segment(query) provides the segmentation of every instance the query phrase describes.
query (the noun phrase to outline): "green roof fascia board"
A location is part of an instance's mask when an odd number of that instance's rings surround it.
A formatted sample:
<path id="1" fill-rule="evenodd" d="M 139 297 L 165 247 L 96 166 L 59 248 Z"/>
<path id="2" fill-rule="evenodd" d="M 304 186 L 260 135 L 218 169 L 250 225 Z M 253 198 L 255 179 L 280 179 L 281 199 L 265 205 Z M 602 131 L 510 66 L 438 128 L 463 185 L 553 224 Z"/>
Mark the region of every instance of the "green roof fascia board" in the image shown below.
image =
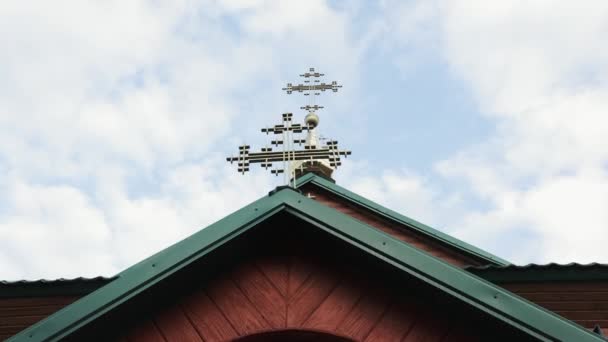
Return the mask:
<path id="1" fill-rule="evenodd" d="M 555 340 L 578 341 L 603 341 L 585 328 L 559 316 L 502 288 L 399 240 L 356 219 L 306 197 L 300 195 L 296 202 L 289 198 L 285 210 L 297 216 L 343 240 L 395 266 L 401 270 L 472 305 L 477 308 L 539 339 L 549 341 Z"/>
<path id="2" fill-rule="evenodd" d="M 436 239 L 443 243 L 456 248 L 468 254 L 487 261 L 493 264 L 503 266 L 510 265 L 510 262 L 465 242 L 424 224 L 385 207 L 339 186 L 336 184 L 312 173 L 308 173 L 298 179 L 297 184 L 298 188 L 306 184 L 311 183 L 317 186 L 367 209 L 379 215 L 392 221 L 395 221 L 423 234 Z"/>
<path id="3" fill-rule="evenodd" d="M 285 207 L 284 198 L 292 193 L 297 194 L 294 190 L 284 190 L 272 196 L 266 196 L 250 204 L 203 229 L 183 240 L 151 256 L 121 272 L 115 280 L 42 320 L 10 338 L 6 341 L 57 341 L 69 335 L 95 319 L 108 312 L 203 256 L 214 250 L 228 241 L 280 211 Z"/>
<path id="4" fill-rule="evenodd" d="M 579 326 L 478 277 L 404 243 L 364 223 L 291 190 L 281 190 L 273 195 L 259 200 L 178 243 L 122 272 L 116 280 L 10 339 L 8 341 L 31 341 L 56 340 L 68 335 L 100 315 L 108 311 L 185 266 L 280 211 L 284 210 L 394 266 L 403 271 L 470 304 L 495 317 L 541 340 L 603 341 L 598 337 Z"/>

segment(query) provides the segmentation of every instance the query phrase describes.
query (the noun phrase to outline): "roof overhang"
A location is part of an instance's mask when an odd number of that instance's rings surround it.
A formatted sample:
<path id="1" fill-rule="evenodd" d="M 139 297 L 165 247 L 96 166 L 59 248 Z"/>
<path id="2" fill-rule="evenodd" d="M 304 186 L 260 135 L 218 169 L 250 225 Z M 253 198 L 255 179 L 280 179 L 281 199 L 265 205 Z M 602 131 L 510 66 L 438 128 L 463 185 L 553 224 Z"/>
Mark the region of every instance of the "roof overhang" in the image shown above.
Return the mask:
<path id="1" fill-rule="evenodd" d="M 374 257 L 486 313 L 515 328 L 541 340 L 602 341 L 599 337 L 581 327 L 480 278 L 400 241 L 359 221 L 304 196 L 292 189 L 281 189 L 273 194 L 260 199 L 170 247 L 121 272 L 115 280 L 13 337 L 8 341 L 38 341 L 59 340 L 73 333 L 134 297 L 234 239 L 277 213 L 284 212 L 299 218 Z"/>
<path id="2" fill-rule="evenodd" d="M 494 265 L 503 266 L 510 265 L 510 262 L 490 253 L 451 236 L 429 226 L 396 212 L 344 188 L 325 178 L 319 176 L 313 173 L 309 173 L 299 178 L 297 182 L 298 189 L 310 184 L 327 191 L 336 196 L 368 210 L 388 220 L 404 226 L 416 232 L 457 250 L 465 254 L 485 261 L 490 264 Z"/>

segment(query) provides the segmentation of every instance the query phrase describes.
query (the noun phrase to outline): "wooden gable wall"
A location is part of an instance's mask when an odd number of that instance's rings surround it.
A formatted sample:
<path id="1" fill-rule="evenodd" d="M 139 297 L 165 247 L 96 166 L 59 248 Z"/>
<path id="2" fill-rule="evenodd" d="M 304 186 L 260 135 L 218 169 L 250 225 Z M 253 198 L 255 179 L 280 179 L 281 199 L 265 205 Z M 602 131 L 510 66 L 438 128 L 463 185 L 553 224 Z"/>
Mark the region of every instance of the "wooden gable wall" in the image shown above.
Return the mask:
<path id="1" fill-rule="evenodd" d="M 275 219 L 262 225 L 267 232 L 239 244 L 215 259 L 224 261 L 190 267 L 189 275 L 171 281 L 173 285 L 152 291 L 86 327 L 72 340 L 89 340 L 97 336 L 125 341 L 152 340 L 238 340 L 242 342 L 260 341 L 258 333 L 292 332 L 301 337 L 311 332 L 328 332 L 345 340 L 475 340 L 491 339 L 494 334 L 524 340 L 525 336 L 514 336 L 515 331 L 414 279 L 396 278 L 387 264 L 373 264 L 351 246 L 336 244 L 328 234 L 315 229 L 286 214 L 292 218 Z M 596 324 L 606 327 L 606 282 L 599 284 L 566 283 L 506 284 L 502 286 L 589 328 Z M 350 203 L 336 199 L 324 199 L 321 191 L 313 195 L 315 199 L 397 237 L 404 230 L 412 235 L 400 239 L 456 265 L 470 264 L 478 260 L 396 225 Z M 44 304 L 24 298 L 19 301 L 0 301 L 0 327 L 7 326 L 1 315 L 12 318 L 17 311 L 24 328 L 26 319 L 39 319 L 77 298 L 58 298 L 52 303 Z M 119 334 L 103 335 L 109 331 Z"/>
<path id="2" fill-rule="evenodd" d="M 263 332 L 298 331 L 316 331 L 329 333 L 344 340 L 367 341 L 464 341 L 488 340 L 496 333 L 522 342 L 527 339 L 514 330 L 444 294 L 379 262 L 311 227 L 299 226 L 293 222 L 273 222 L 283 226 L 278 229 L 284 234 L 260 233 L 246 238 L 234 251 L 250 250 L 219 267 L 192 268 L 187 271 L 192 276 L 180 286 L 151 293 L 146 301 L 148 306 L 132 309 L 122 322 L 113 321 L 110 325 L 120 332 L 110 338 L 120 341 L 229 341 Z M 103 324 L 97 327 L 91 326 L 73 339 L 82 340 L 109 330 Z M 204 274 L 204 278 L 198 278 L 195 274 Z"/>
<path id="3" fill-rule="evenodd" d="M 608 336 L 608 282 L 604 281 L 582 282 L 576 281 L 560 282 L 524 282 L 499 284 L 505 288 L 533 302 L 581 325 L 592 330 L 597 325 L 603 327 L 604 334 Z M 0 341 L 6 339 L 29 326 L 77 300 L 80 296 L 69 295 L 71 296 L 57 296 L 0 298 Z M 283 296 L 285 290 L 286 282 L 276 281 L 274 274 L 285 274 L 289 268 L 294 268 L 293 264 L 287 268 L 284 262 L 276 265 L 276 261 L 270 258 L 264 258 L 254 263 L 270 279 L 274 279 L 273 286 L 280 290 Z"/>

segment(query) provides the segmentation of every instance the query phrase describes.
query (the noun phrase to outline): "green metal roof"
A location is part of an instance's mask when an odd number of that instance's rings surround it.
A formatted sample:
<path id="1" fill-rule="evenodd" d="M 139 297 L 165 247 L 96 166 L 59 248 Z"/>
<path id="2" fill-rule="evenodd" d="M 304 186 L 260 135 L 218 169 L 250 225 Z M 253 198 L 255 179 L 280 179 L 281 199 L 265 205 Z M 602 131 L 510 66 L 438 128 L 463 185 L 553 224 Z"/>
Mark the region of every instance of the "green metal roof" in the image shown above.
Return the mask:
<path id="1" fill-rule="evenodd" d="M 400 241 L 366 224 L 306 197 L 291 189 L 282 189 L 247 206 L 202 230 L 120 273 L 115 280 L 14 336 L 8 341 L 55 341 L 67 336 L 104 314 L 114 309 L 127 300 L 158 283 L 194 261 L 199 259 L 270 217 L 280 212 L 287 212 L 383 261 L 416 278 L 455 297 L 540 340 L 587 341 L 603 341 L 599 337 L 583 328 L 480 278 Z"/>
<path id="2" fill-rule="evenodd" d="M 312 173 L 309 173 L 298 179 L 297 184 L 298 188 L 310 183 L 315 185 L 355 204 L 365 208 L 389 220 L 403 225 L 413 230 L 459 250 L 464 253 L 484 260 L 491 264 L 504 266 L 510 264 L 510 262 L 442 232 L 438 230 L 396 212 L 339 186 L 331 181 Z"/>
<path id="3" fill-rule="evenodd" d="M 26 280 L 10 281 L 0 281 L 0 298 L 7 298 L 53 296 L 85 295 L 94 291 L 102 286 L 107 284 L 115 279 L 115 277 L 110 278 L 98 276 L 93 278 L 85 278 L 81 277 L 70 279 L 42 279 L 30 281 Z"/>

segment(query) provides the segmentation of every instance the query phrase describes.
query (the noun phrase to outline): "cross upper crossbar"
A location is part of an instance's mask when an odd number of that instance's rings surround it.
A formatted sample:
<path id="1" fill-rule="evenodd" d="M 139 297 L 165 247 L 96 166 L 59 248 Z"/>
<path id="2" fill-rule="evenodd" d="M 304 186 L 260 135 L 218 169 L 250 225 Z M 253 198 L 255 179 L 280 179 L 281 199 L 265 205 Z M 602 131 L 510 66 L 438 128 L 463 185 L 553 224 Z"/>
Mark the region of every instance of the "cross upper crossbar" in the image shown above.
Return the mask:
<path id="1" fill-rule="evenodd" d="M 263 147 L 260 152 L 250 152 L 250 145 L 240 145 L 238 155 L 226 158 L 228 162 L 237 163 L 239 172 L 243 174 L 250 171 L 250 164 L 258 164 L 267 169 L 273 167 L 273 163 L 282 163 L 282 168 L 272 168 L 271 173 L 276 175 L 284 174 L 287 181 L 295 187 L 298 174 L 302 174 L 307 171 L 320 172 L 329 176 L 341 163 L 341 158 L 349 156 L 353 152 L 339 149 L 336 141 L 327 141 L 324 145 L 320 144 L 315 130 L 319 122 L 319 118 L 315 111 L 324 108 L 314 102 L 315 96 L 327 90 L 337 92 L 342 86 L 335 81 L 328 83 L 321 82 L 318 78 L 325 75 L 310 67 L 309 72 L 299 75 L 305 78 L 304 83 L 296 85 L 289 83 L 284 89 L 289 94 L 295 91 L 309 95 L 309 104 L 300 108 L 309 111 L 305 118 L 305 124 L 293 123 L 293 113 L 282 113 L 282 123 L 261 129 L 261 132 L 274 135 L 270 145 L 277 147 L 282 147 L 282 151 L 275 151 L 270 147 Z M 297 135 L 306 132 L 306 140 Z M 300 146 L 297 150 L 296 145 Z"/>
<path id="2" fill-rule="evenodd" d="M 288 83 L 286 87 L 281 89 L 286 91 L 289 95 L 290 94 L 295 91 L 299 92 L 312 91 L 322 91 L 331 90 L 336 93 L 343 85 L 338 85 L 336 81 L 334 81 L 330 84 L 323 83 L 317 84 L 308 85 L 302 84 L 295 85 Z"/>

